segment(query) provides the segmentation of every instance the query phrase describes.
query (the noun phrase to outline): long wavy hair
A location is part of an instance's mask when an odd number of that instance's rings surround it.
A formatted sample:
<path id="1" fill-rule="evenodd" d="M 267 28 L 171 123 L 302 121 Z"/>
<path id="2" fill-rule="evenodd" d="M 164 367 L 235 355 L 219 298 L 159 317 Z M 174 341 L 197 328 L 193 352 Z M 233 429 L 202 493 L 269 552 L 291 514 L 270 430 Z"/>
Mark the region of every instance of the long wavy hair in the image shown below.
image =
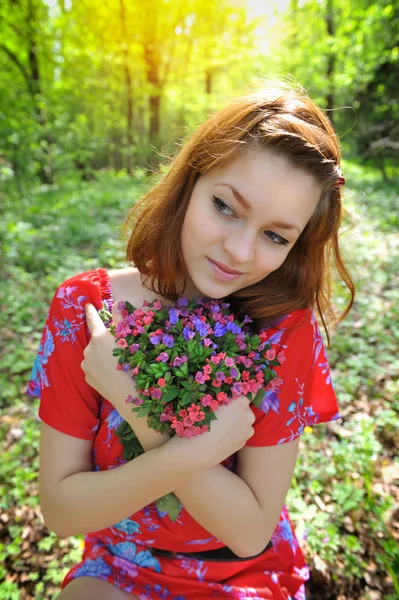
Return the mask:
<path id="1" fill-rule="evenodd" d="M 340 168 L 341 153 L 337 136 L 328 118 L 301 89 L 279 85 L 234 100 L 200 126 L 180 149 L 163 179 L 130 209 L 124 229 L 128 236 L 126 255 L 127 261 L 137 267 L 141 274 L 143 285 L 168 300 L 175 301 L 182 296 L 188 277 L 181 250 L 181 230 L 194 185 L 201 175 L 234 159 L 247 147 L 265 149 L 287 159 L 290 165 L 312 175 L 322 192 L 313 215 L 281 266 L 259 282 L 225 297 L 238 318 L 247 314 L 252 318 L 254 331 L 271 324 L 279 317 L 297 309 L 312 308 L 320 315 L 329 342 L 328 323 L 340 321 L 349 312 L 354 300 L 354 284 L 340 254 L 338 234 L 343 214 L 341 186 L 337 185 L 341 175 Z M 349 301 L 341 316 L 334 315 L 331 304 L 331 275 L 333 268 L 349 290 Z M 183 288 L 176 289 L 176 273 L 182 274 Z"/>

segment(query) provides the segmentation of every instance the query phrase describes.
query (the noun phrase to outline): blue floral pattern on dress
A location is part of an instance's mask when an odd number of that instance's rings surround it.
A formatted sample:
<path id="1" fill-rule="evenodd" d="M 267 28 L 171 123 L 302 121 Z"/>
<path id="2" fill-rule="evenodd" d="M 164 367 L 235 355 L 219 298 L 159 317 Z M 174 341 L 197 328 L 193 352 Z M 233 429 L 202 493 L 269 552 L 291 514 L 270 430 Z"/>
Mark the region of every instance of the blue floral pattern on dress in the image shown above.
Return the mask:
<path id="1" fill-rule="evenodd" d="M 28 394 L 35 397 L 40 397 L 40 390 L 46 387 L 51 387 L 47 377 L 46 366 L 50 357 L 54 350 L 54 342 L 52 334 L 47 325 L 46 324 L 42 338 L 30 377 L 28 388 Z"/>

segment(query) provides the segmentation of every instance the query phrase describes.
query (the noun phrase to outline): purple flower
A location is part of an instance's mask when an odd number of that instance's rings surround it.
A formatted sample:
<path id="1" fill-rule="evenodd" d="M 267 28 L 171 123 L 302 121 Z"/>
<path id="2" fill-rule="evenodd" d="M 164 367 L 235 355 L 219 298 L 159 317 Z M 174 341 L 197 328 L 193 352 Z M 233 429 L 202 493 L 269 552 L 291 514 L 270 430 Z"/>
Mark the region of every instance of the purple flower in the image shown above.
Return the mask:
<path id="1" fill-rule="evenodd" d="M 226 328 L 226 329 L 234 334 L 238 334 L 241 332 L 241 328 L 238 325 L 231 321 L 228 321 Z"/>
<path id="2" fill-rule="evenodd" d="M 171 324 L 175 324 L 178 322 L 179 316 L 179 312 L 174 308 L 173 308 L 169 310 L 169 319 Z"/>
<path id="3" fill-rule="evenodd" d="M 187 362 L 187 357 L 185 356 L 181 357 L 175 357 L 175 359 L 173 361 L 172 366 L 179 367 L 185 362 Z"/>
<path id="4" fill-rule="evenodd" d="M 174 345 L 174 340 L 173 336 L 169 335 L 164 335 L 162 340 L 165 345 L 169 348 L 172 348 Z"/>
<path id="5" fill-rule="evenodd" d="M 125 309 L 125 302 L 123 301 L 119 301 L 117 304 L 117 308 L 120 312 Z"/>
<path id="6" fill-rule="evenodd" d="M 187 342 L 195 336 L 195 333 L 189 329 L 190 328 L 186 326 L 183 330 L 183 335 L 186 342 Z"/>
<path id="7" fill-rule="evenodd" d="M 129 372 L 130 368 L 131 368 L 129 363 L 126 363 L 124 366 L 123 364 L 122 371 L 126 373 Z"/>
<path id="8" fill-rule="evenodd" d="M 170 356 L 166 353 L 168 352 L 161 352 L 158 358 L 159 358 L 161 362 L 167 362 L 169 357 Z"/>
<path id="9" fill-rule="evenodd" d="M 150 342 L 155 346 L 159 344 L 160 340 L 158 336 L 157 335 L 154 335 L 150 336 Z"/>
<path id="10" fill-rule="evenodd" d="M 241 394 L 242 385 L 241 382 L 236 382 L 232 384 L 231 389 L 232 393 L 239 395 Z"/>
<path id="11" fill-rule="evenodd" d="M 221 325 L 220 323 L 216 323 L 214 330 L 214 333 L 215 337 L 220 337 L 226 334 L 226 327 Z"/>
<path id="12" fill-rule="evenodd" d="M 193 320 L 195 327 L 196 331 L 198 332 L 201 337 L 206 335 L 208 331 L 208 328 L 207 324 L 202 321 L 198 318 L 196 318 Z"/>
<path id="13" fill-rule="evenodd" d="M 183 297 L 178 300 L 177 305 L 179 307 L 184 306 L 188 306 L 189 302 L 188 299 Z"/>
<path id="14" fill-rule="evenodd" d="M 218 379 L 220 381 L 224 381 L 226 378 L 225 374 L 221 371 L 218 371 L 216 374 L 216 379 Z"/>
<path id="15" fill-rule="evenodd" d="M 244 318 L 243 322 L 244 326 L 245 324 L 253 322 L 253 321 L 247 314 Z"/>
<path id="16" fill-rule="evenodd" d="M 152 392 L 151 394 L 152 398 L 156 399 L 160 399 L 162 396 L 162 392 L 161 388 L 155 388 Z"/>
<path id="17" fill-rule="evenodd" d="M 235 379 L 238 376 L 239 372 L 236 368 L 232 368 L 230 371 L 230 373 L 231 377 Z"/>

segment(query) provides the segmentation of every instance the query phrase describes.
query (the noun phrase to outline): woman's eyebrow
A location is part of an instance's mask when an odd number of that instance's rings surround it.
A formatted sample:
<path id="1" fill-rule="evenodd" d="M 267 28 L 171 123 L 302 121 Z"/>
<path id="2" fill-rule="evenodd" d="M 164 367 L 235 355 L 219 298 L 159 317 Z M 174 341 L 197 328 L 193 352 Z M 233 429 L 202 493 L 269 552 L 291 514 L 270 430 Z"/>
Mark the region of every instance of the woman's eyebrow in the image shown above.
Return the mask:
<path id="1" fill-rule="evenodd" d="M 233 193 L 238 202 L 248 211 L 252 211 L 252 206 L 242 195 L 235 187 L 230 184 L 224 183 L 218 183 L 214 185 L 219 185 L 229 187 Z M 301 232 L 297 226 L 289 223 L 278 221 L 270 223 L 270 225 L 283 229 L 291 230 L 293 229 L 297 230 L 299 235 Z"/>

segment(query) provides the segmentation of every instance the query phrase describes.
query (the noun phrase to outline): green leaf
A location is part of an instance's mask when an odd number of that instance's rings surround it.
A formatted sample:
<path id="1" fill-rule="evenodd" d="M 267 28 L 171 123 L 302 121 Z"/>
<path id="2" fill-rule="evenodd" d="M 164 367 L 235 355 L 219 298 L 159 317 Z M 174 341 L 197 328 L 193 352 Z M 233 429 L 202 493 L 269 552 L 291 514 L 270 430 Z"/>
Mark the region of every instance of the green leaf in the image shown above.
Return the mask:
<path id="1" fill-rule="evenodd" d="M 174 386 L 172 387 L 170 387 L 166 393 L 167 394 L 164 394 L 162 398 L 163 402 L 169 402 L 178 396 L 180 389 Z"/>
<path id="2" fill-rule="evenodd" d="M 173 493 L 169 493 L 157 500 L 155 504 L 160 512 L 166 512 L 173 523 L 176 521 L 179 515 L 181 506 L 179 501 L 177 497 Z"/>
<path id="3" fill-rule="evenodd" d="M 137 416 L 140 417 L 142 417 L 148 415 L 149 411 L 150 411 L 150 407 L 141 407 L 137 412 Z"/>
<path id="4" fill-rule="evenodd" d="M 255 397 L 252 401 L 253 404 L 258 408 L 259 408 L 264 398 L 265 391 L 262 387 L 257 393 Z"/>

